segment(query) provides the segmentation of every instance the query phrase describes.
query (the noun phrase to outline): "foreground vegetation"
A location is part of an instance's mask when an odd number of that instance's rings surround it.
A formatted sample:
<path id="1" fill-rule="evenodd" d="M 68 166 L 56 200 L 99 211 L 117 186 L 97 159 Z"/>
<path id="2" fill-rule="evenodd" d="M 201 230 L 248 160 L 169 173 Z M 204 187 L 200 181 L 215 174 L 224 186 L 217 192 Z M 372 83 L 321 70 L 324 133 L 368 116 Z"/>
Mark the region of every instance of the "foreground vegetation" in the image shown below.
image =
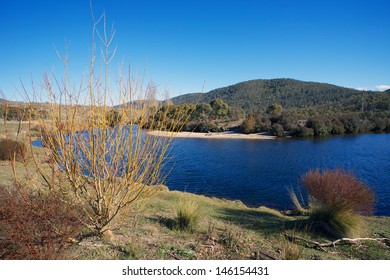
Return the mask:
<path id="1" fill-rule="evenodd" d="M 174 191 L 170 192 L 165 190 L 144 201 L 138 211 L 132 212 L 118 223 L 109 237 L 89 236 L 89 231 L 81 226 L 73 216 L 76 212 L 67 210 L 66 219 L 58 213 L 64 213 L 61 209 L 51 210 L 57 217 L 50 216 L 48 221 L 37 224 L 28 215 L 32 212 L 24 212 L 23 221 L 17 220 L 18 230 L 13 232 L 11 244 L 5 244 L 10 239 L 2 239 L 0 258 L 33 259 L 180 259 L 390 259 L 390 251 L 386 244 L 374 241 L 366 241 L 321 248 L 306 242 L 300 243 L 287 239 L 285 233 L 320 242 L 328 242 L 330 238 L 311 231 L 307 228 L 307 216 L 286 216 L 277 211 L 263 207 L 257 208 L 248 208 L 240 202 L 230 201 Z M 366 217 L 364 221 L 368 229 L 360 236 L 377 238 L 390 235 L 390 217 Z M 199 216 L 198 220 L 191 230 L 183 229 L 177 222 L 177 209 L 183 203 L 193 203 L 198 206 Z M 5 220 L 2 215 L 0 232 L 2 237 L 9 237 L 8 232 L 10 219 Z M 63 233 L 72 234 L 72 238 L 50 231 L 52 225 L 62 226 Z"/>
<path id="2" fill-rule="evenodd" d="M 250 208 L 238 201 L 231 201 L 169 190 L 162 186 L 153 187 L 157 192 L 150 197 L 137 201 L 125 214 L 114 220 L 109 233 L 102 235 L 97 235 L 80 221 L 83 215 L 79 208 L 61 203 L 55 195 L 40 188 L 29 188 L 29 192 L 18 192 L 14 186 L 14 177 L 9 160 L 1 161 L 1 174 L 3 183 L 0 187 L 0 244 L 0 259 L 7 259 L 390 259 L 389 243 L 373 240 L 365 240 L 352 243 L 342 243 L 328 247 L 320 247 L 312 243 L 300 240 L 295 237 L 324 244 L 335 240 L 341 236 L 332 236 L 322 229 L 318 231 L 318 223 L 313 223 L 316 213 L 312 217 L 306 212 L 307 208 L 303 207 L 303 211 L 292 211 L 282 212 L 264 207 Z M 348 237 L 383 238 L 390 236 L 390 218 L 360 216 L 358 234 Z M 16 162 L 15 166 L 19 176 L 24 177 L 20 184 L 39 186 L 43 182 L 32 172 L 35 167 L 30 157 L 24 162 Z M 36 148 L 37 158 L 44 169 L 47 163 L 48 148 Z M 17 129 L 17 122 L 9 123 L 7 127 Z M 371 197 L 367 195 L 369 203 Z"/>

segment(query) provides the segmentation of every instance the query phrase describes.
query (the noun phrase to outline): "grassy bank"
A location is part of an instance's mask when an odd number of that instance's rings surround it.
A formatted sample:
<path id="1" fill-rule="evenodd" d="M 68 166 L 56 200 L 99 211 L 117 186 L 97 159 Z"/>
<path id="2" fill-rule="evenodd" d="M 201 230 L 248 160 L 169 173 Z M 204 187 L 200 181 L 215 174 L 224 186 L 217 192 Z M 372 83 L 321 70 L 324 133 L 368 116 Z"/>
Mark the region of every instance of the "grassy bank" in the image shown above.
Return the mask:
<path id="1" fill-rule="evenodd" d="M 74 259 L 390 259 L 390 250 L 384 244 L 374 241 L 369 241 L 324 248 L 315 248 L 312 244 L 290 242 L 283 234 L 288 233 L 321 242 L 329 241 L 326 237 L 316 234 L 312 234 L 304 227 L 306 217 L 300 216 L 291 217 L 285 216 L 278 211 L 264 207 L 256 208 L 249 208 L 238 201 L 231 201 L 174 191 L 161 191 L 143 203 L 142 211 L 134 212 L 131 216 L 123 218 L 122 222 L 112 233 L 110 239 L 91 237 L 85 239 L 69 248 L 64 257 Z M 198 206 L 200 213 L 198 224 L 192 231 L 185 231 L 178 229 L 175 225 L 175 210 L 181 202 L 192 203 Z M 377 237 L 390 236 L 390 217 L 370 217 L 365 220 L 368 228 L 362 237 Z"/>

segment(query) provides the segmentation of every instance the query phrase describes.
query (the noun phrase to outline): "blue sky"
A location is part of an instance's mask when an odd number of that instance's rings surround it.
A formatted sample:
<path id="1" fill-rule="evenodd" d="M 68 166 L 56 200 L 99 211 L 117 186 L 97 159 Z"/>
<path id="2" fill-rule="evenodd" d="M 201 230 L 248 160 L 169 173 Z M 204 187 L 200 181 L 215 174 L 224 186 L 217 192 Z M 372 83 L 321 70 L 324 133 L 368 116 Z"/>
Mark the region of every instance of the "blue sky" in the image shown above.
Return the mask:
<path id="1" fill-rule="evenodd" d="M 93 8 L 96 15 L 106 10 L 108 24 L 115 24 L 116 33 L 114 44 L 118 47 L 116 56 L 111 65 L 111 73 L 117 74 L 122 60 L 141 73 L 146 72 L 146 77 L 161 87 L 168 88 L 172 96 L 192 92 L 207 91 L 250 79 L 287 78 L 330 83 L 347 87 L 385 90 L 390 83 L 390 1 L 384 0 L 353 1 L 259 0 L 214 1 L 210 0 L 166 1 L 148 0 L 143 1 L 93 0 Z M 54 48 L 63 53 L 65 44 L 69 42 L 70 69 L 71 75 L 76 81 L 87 68 L 91 47 L 91 33 L 92 23 L 89 0 L 62 0 L 54 1 L 32 0 L 2 0 L 0 4 L 0 27 L 1 33 L 0 56 L 0 88 L 7 99 L 19 100 L 20 78 L 28 86 L 32 76 L 36 84 L 40 81 L 43 73 L 53 71 L 57 74 L 61 73 L 61 65 Z"/>

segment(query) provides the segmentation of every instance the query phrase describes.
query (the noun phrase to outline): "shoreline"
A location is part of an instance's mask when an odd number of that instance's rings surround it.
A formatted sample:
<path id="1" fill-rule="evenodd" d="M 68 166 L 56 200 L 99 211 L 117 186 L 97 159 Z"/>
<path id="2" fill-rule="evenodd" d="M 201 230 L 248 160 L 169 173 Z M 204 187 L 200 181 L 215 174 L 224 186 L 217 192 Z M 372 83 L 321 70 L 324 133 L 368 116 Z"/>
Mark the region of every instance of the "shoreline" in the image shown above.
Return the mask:
<path id="1" fill-rule="evenodd" d="M 147 132 L 148 135 L 164 137 L 183 138 L 187 138 L 210 139 L 236 139 L 259 140 L 273 140 L 277 138 L 276 136 L 269 135 L 266 133 L 244 134 L 227 131 L 228 132 L 210 132 L 206 133 L 196 132 L 174 132 L 164 131 L 152 130 Z"/>

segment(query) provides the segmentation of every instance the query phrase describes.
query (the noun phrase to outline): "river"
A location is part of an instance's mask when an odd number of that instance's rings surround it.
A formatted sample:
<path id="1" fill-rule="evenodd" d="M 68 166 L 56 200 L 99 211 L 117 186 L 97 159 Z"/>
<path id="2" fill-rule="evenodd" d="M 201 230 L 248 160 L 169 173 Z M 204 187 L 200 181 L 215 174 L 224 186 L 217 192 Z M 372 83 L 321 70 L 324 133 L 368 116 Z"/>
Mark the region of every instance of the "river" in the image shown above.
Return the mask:
<path id="1" fill-rule="evenodd" d="M 235 200 L 240 200 L 246 204 L 255 207 L 261 205 L 272 207 L 282 210 L 293 207 L 287 190 L 292 188 L 305 197 L 305 193 L 300 184 L 300 177 L 310 169 L 327 169 L 340 168 L 352 172 L 374 190 L 376 197 L 376 215 L 390 215 L 390 134 L 363 134 L 365 135 L 337 136 L 326 138 L 296 139 L 266 140 L 198 139 L 176 139 L 169 156 L 171 156 L 165 169 L 170 171 L 165 184 L 172 190 L 177 190 Z"/>

